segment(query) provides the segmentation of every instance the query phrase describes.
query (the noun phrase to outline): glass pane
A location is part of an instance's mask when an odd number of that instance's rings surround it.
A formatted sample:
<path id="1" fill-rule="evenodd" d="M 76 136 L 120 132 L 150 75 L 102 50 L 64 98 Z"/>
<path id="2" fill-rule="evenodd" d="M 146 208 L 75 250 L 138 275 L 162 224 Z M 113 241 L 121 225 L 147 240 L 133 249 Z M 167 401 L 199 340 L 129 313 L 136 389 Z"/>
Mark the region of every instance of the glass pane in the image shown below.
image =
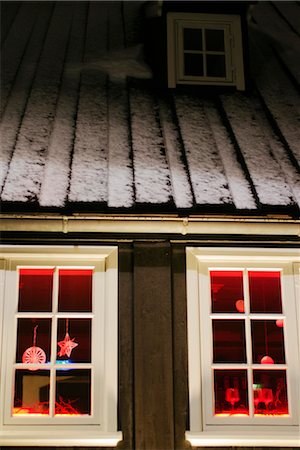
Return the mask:
<path id="1" fill-rule="evenodd" d="M 284 364 L 285 362 L 284 342 L 283 327 L 275 320 L 251 320 L 252 338 L 252 343 L 253 363 L 272 364 L 272 363 L 279 364 Z"/>
<path id="2" fill-rule="evenodd" d="M 53 277 L 54 269 L 21 269 L 19 275 L 19 298 L 18 311 L 23 312 L 29 312 L 52 311 L 52 299 Z"/>
<path id="3" fill-rule="evenodd" d="M 46 370 L 28 371 L 30 370 L 16 370 L 15 377 L 15 385 L 14 400 L 13 415 L 26 414 L 33 414 L 38 415 L 45 414 L 49 414 L 49 400 L 50 372 Z"/>
<path id="4" fill-rule="evenodd" d="M 56 382 L 56 394 L 55 415 L 91 415 L 91 371 L 88 369 L 83 370 L 79 369 L 75 370 L 57 370 L 56 375 L 57 375 Z"/>
<path id="5" fill-rule="evenodd" d="M 57 363 L 87 362 L 91 362 L 91 319 L 58 319 L 58 335 L 57 339 L 58 345 Z"/>
<path id="6" fill-rule="evenodd" d="M 223 55 L 206 55 L 207 67 L 207 76 L 212 77 L 221 77 L 225 78 L 226 76 L 226 71 L 225 56 Z"/>
<path id="7" fill-rule="evenodd" d="M 280 272 L 270 271 L 260 272 L 262 271 L 249 271 L 250 306 L 251 312 L 256 313 L 282 313 L 281 289 L 280 276 Z"/>
<path id="8" fill-rule="evenodd" d="M 246 362 L 245 330 L 245 325 L 244 320 L 213 320 L 213 359 L 214 363 L 223 363 L 228 362 L 232 363 L 239 362 Z"/>
<path id="9" fill-rule="evenodd" d="M 184 50 L 196 50 L 201 51 L 202 49 L 202 30 L 200 29 L 185 28 L 184 31 Z"/>
<path id="10" fill-rule="evenodd" d="M 253 378 L 254 386 L 253 384 L 254 396 L 254 411 L 255 415 L 288 415 L 288 401 L 287 396 L 286 375 L 285 370 L 253 370 Z"/>
<path id="11" fill-rule="evenodd" d="M 67 311 L 77 312 L 82 311 L 88 312 L 92 311 L 92 279 L 93 271 L 88 269 L 64 269 L 59 271 L 59 285 L 58 306 L 58 310 L 66 312 Z"/>
<path id="12" fill-rule="evenodd" d="M 214 313 L 244 313 L 243 275 L 242 271 L 210 271 L 211 287 L 212 311 Z"/>
<path id="13" fill-rule="evenodd" d="M 184 75 L 189 76 L 203 76 L 204 72 L 203 71 L 203 56 L 200 54 L 184 54 Z"/>
<path id="14" fill-rule="evenodd" d="M 205 34 L 206 50 L 209 51 L 225 51 L 224 40 L 224 30 L 207 29 L 205 30 Z"/>
<path id="15" fill-rule="evenodd" d="M 247 385 L 247 374 L 246 370 L 214 370 L 214 384 L 215 406 L 215 415 L 221 416 L 236 415 L 249 415 Z"/>
<path id="16" fill-rule="evenodd" d="M 32 318 L 28 319 L 22 318 L 18 319 L 17 336 L 17 341 L 16 362 L 20 363 L 21 362 L 28 364 L 32 363 L 37 364 L 45 363 L 50 361 L 51 335 L 51 319 L 38 319 Z"/>

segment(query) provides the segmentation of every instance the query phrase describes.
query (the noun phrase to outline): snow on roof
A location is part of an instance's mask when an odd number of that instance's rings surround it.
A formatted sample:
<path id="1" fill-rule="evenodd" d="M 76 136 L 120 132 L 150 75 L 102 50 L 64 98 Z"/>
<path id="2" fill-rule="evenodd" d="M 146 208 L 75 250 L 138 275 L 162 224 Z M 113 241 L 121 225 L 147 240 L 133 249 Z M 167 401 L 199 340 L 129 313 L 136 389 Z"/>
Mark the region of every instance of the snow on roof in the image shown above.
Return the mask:
<path id="1" fill-rule="evenodd" d="M 2 208 L 10 211 L 33 210 L 120 212 L 168 213 L 184 211 L 191 214 L 214 212 L 243 214 L 276 213 L 299 214 L 300 200 L 300 104 L 299 100 L 300 46 L 299 28 L 300 6 L 295 2 L 279 3 L 258 2 L 253 11 L 253 20 L 250 25 L 251 60 L 254 85 L 251 92 L 218 94 L 210 97 L 185 91 L 170 92 L 156 88 L 151 79 L 151 71 L 142 58 L 141 31 L 141 2 L 128 1 L 127 2 L 25 2 L 18 7 L 12 2 L 1 2 L 7 25 L 2 33 L 2 102 L 0 180 Z"/>

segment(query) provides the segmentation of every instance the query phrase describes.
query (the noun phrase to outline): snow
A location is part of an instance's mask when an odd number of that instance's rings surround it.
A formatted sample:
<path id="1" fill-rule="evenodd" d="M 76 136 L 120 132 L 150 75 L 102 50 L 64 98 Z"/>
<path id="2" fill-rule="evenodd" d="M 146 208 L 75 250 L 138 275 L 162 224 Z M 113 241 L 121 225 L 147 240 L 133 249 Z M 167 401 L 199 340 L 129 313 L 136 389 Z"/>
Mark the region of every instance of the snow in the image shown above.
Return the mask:
<path id="1" fill-rule="evenodd" d="M 219 112 L 212 102 L 204 102 L 204 107 L 207 118 L 209 122 L 216 145 L 222 161 L 231 194 L 235 205 L 237 209 L 255 209 L 256 205 L 254 197 L 249 183 L 245 176 L 245 174 L 237 158 L 237 155 L 234 146 L 224 125 L 222 124 Z"/>
<path id="2" fill-rule="evenodd" d="M 159 108 L 164 140 L 164 144 L 166 149 L 166 154 L 170 170 L 174 199 L 175 203 L 178 208 L 188 208 L 193 206 L 193 194 L 190 185 L 187 172 L 184 164 L 179 132 L 174 122 L 174 117 L 172 117 L 171 109 L 167 101 L 162 99 L 159 103 Z"/>
<path id="3" fill-rule="evenodd" d="M 170 171 L 166 159 L 164 144 L 160 127 L 158 121 L 158 115 L 157 106 L 153 98 L 153 94 L 146 90 L 138 88 L 130 88 L 130 95 L 131 127 L 133 153 L 134 175 L 136 194 L 136 201 L 139 203 L 148 203 L 152 204 L 167 203 L 171 201 L 172 192 L 170 178 Z"/>
<path id="4" fill-rule="evenodd" d="M 56 109 L 56 115 L 48 148 L 47 159 L 39 197 L 39 202 L 41 206 L 51 206 L 60 207 L 64 206 L 66 200 L 69 184 L 71 157 L 73 146 L 75 123 L 74 118 L 76 115 L 78 90 L 80 78 L 79 73 L 72 76 L 65 70 L 62 80 L 61 90 Z M 84 9 L 82 3 L 77 3 L 74 13 L 68 50 L 66 60 L 66 64 L 80 62 L 82 57 L 83 45 L 84 27 L 81 18 L 84 13 Z"/>
<path id="5" fill-rule="evenodd" d="M 261 106 L 255 97 L 250 98 L 242 94 L 236 94 L 234 95 L 223 95 L 222 98 L 223 105 L 230 122 L 256 190 L 260 203 L 264 205 L 288 205 L 292 203 L 292 194 L 285 180 L 279 165 L 273 155 L 271 147 L 265 136 L 264 127 L 269 127 L 265 120 L 263 128 L 261 125 Z"/>
<path id="6" fill-rule="evenodd" d="M 52 121 L 55 114 L 55 109 L 62 67 L 64 60 L 65 48 L 68 36 L 69 19 L 67 14 L 66 5 L 58 4 L 48 33 L 40 63 L 21 126 L 18 137 L 15 150 L 11 161 L 6 183 L 3 190 L 2 199 L 6 201 L 35 201 L 39 192 L 41 182 L 43 177 L 45 161 L 51 131 Z"/>
<path id="7" fill-rule="evenodd" d="M 201 100 L 191 96 L 181 95 L 175 95 L 175 104 L 184 145 L 195 198 L 197 204 L 221 204 L 232 203 L 231 195 L 228 188 L 223 166 L 219 155 L 214 137 Z"/>

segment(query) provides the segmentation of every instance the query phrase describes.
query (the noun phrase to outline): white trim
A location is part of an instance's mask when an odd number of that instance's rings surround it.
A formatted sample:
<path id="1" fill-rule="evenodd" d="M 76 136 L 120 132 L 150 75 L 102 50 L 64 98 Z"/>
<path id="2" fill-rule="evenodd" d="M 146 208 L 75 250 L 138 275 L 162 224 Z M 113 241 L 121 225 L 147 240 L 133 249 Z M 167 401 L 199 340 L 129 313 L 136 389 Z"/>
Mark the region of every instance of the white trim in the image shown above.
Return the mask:
<path id="1" fill-rule="evenodd" d="M 283 445 L 282 436 L 286 434 L 289 438 L 284 440 L 287 446 L 295 446 L 299 441 L 299 389 L 297 377 L 299 370 L 299 353 L 294 344 L 296 335 L 296 346 L 298 341 L 295 317 L 296 313 L 295 306 L 294 284 L 292 262 L 296 263 L 294 271 L 300 268 L 300 249 L 226 248 L 213 248 L 187 247 L 187 289 L 188 353 L 190 420 L 190 430 L 186 432 L 186 437 L 193 446 L 207 445 L 212 446 L 240 445 L 279 446 Z M 283 311 L 280 316 L 285 318 L 287 324 L 285 328 L 286 356 L 286 364 L 273 366 L 274 370 L 288 367 L 288 393 L 290 409 L 290 417 L 254 417 L 250 419 L 246 417 L 232 418 L 218 418 L 212 416 L 213 389 L 209 389 L 208 382 L 211 367 L 219 367 L 217 363 L 212 365 L 211 327 L 207 326 L 207 319 L 211 316 L 209 302 L 204 301 L 210 291 L 208 276 L 208 271 L 216 269 L 242 270 L 265 269 L 265 266 L 271 270 L 282 270 Z M 225 368 L 259 368 L 254 364 L 249 363 L 249 358 L 247 364 L 225 364 L 220 367 Z M 201 380 L 204 380 L 204 397 L 201 396 Z M 279 315 L 265 314 L 259 318 L 267 317 L 269 319 Z M 215 314 L 214 317 L 225 318 L 229 314 Z M 251 436 L 246 434 L 250 426 Z M 252 319 L 256 314 L 248 314 Z M 204 332 L 205 338 L 199 339 Z M 248 308 L 246 296 L 246 314 Z M 248 355 L 252 349 L 247 349 Z M 255 429 L 255 438 L 252 437 Z M 234 317 L 240 317 L 240 313 Z"/>
<path id="2" fill-rule="evenodd" d="M 16 313 L 16 300 L 18 296 L 18 284 L 16 280 L 16 268 L 21 267 L 31 267 L 82 268 L 93 269 L 93 312 L 67 313 L 67 317 L 80 318 L 99 318 L 97 325 L 93 322 L 92 331 L 92 342 L 98 344 L 92 346 L 92 359 L 90 363 L 72 363 L 72 368 L 91 369 L 91 384 L 93 403 L 93 408 L 90 416 L 70 417 L 10 417 L 10 407 L 0 408 L 6 411 L 6 419 L 0 414 L 0 443 L 4 445 L 39 445 L 71 445 L 105 446 L 116 445 L 118 441 L 122 439 L 122 433 L 117 431 L 118 368 L 118 252 L 115 246 L 90 247 L 60 246 L 0 246 L 0 257 L 8 262 L 8 270 L 6 274 L 6 297 L 11 299 L 4 302 L 5 311 L 4 317 L 14 317 L 14 327 L 6 325 L 7 330 L 3 334 L 3 353 L 1 363 L 2 368 L 0 397 L 3 404 L 4 395 L 9 394 L 8 404 L 12 404 L 13 398 L 12 378 L 9 368 L 16 366 L 9 342 L 14 342 L 16 338 L 16 318 L 32 315 L 32 313 Z M 51 312 L 39 313 L 35 316 L 47 318 L 55 317 L 62 318 L 66 317 L 66 313 L 58 313 L 55 308 Z M 56 368 L 56 363 L 39 366 L 53 372 Z M 54 282 L 52 298 L 56 298 L 57 287 Z M 58 438 L 57 426 L 65 432 Z M 17 363 L 18 368 L 22 368 L 23 364 Z M 85 433 L 89 438 L 81 438 Z M 55 438 L 52 436 L 55 429 Z M 55 427 L 51 433 L 51 427 Z"/>

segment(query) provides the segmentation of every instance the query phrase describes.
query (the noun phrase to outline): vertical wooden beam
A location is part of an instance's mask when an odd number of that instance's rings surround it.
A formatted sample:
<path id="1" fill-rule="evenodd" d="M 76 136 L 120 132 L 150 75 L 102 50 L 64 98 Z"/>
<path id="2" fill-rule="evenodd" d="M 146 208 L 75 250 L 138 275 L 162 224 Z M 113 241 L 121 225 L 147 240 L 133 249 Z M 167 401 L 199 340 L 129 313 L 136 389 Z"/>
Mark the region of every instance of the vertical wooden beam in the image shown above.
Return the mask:
<path id="1" fill-rule="evenodd" d="M 173 406 L 173 385 L 172 336 L 172 309 L 170 259 L 170 245 L 166 243 L 148 243 L 135 243 L 134 262 L 134 366 L 135 386 L 135 430 L 136 450 L 159 450 L 174 449 Z"/>
<path id="2" fill-rule="evenodd" d="M 134 416 L 133 409 L 134 405 L 133 398 L 133 250 L 131 244 L 121 244 L 119 247 L 119 428 L 123 433 L 123 440 L 118 446 L 119 449 L 134 449 Z"/>
<path id="3" fill-rule="evenodd" d="M 177 244 L 172 247 L 172 286 L 173 308 L 173 355 L 174 377 L 174 423 L 175 449 L 181 449 L 191 448 L 190 444 L 185 439 L 185 431 L 187 426 L 188 404 L 188 392 L 187 335 L 186 273 L 186 261 L 185 246 Z"/>

